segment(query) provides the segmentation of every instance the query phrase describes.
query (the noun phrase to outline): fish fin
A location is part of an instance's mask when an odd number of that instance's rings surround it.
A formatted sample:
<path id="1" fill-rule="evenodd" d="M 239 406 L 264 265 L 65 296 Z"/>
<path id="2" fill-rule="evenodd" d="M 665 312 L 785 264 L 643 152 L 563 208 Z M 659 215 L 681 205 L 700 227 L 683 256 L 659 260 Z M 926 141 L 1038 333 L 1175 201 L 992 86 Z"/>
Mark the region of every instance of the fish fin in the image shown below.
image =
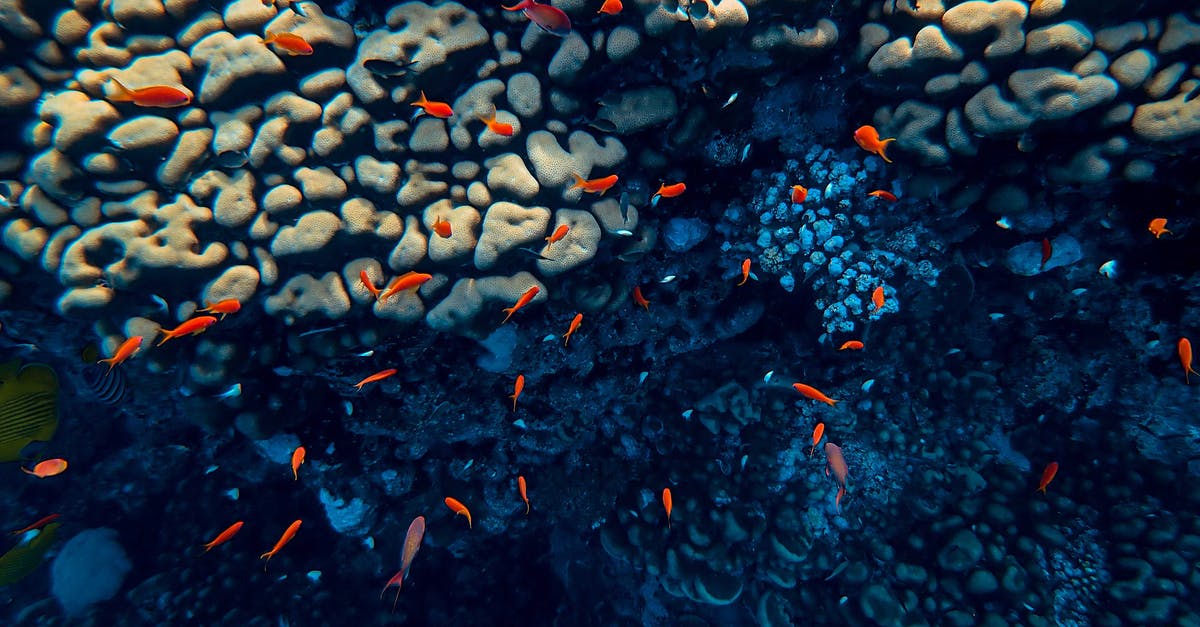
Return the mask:
<path id="1" fill-rule="evenodd" d="M 572 173 L 572 177 L 576 180 L 568 189 L 571 190 L 578 189 L 582 189 L 586 182 L 581 176 L 576 173 Z"/>
<path id="2" fill-rule="evenodd" d="M 888 163 L 892 163 L 892 160 L 887 157 L 886 150 L 889 143 L 896 141 L 896 138 L 889 138 L 881 141 L 879 149 L 879 155 L 884 161 Z"/>
<path id="3" fill-rule="evenodd" d="M 133 94 L 131 90 L 114 76 L 110 76 L 108 80 L 113 84 L 114 90 L 112 94 L 108 96 L 109 100 L 120 102 L 129 102 L 133 100 Z"/>

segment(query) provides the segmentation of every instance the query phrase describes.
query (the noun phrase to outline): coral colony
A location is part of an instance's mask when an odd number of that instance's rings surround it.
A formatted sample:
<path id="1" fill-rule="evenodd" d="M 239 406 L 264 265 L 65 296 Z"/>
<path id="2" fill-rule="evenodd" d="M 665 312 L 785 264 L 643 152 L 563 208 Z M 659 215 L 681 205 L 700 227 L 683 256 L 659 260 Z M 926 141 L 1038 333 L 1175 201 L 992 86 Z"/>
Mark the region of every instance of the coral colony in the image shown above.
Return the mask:
<path id="1" fill-rule="evenodd" d="M 1200 625 L 1200 433 L 1192 342 L 1200 337 L 1196 204 L 1200 184 L 1200 11 L 1188 3 L 1054 0 L 559 0 L 383 2 L 379 0 L 0 0 L 0 525 L 0 625 L 62 625 L 764 625 Z"/>

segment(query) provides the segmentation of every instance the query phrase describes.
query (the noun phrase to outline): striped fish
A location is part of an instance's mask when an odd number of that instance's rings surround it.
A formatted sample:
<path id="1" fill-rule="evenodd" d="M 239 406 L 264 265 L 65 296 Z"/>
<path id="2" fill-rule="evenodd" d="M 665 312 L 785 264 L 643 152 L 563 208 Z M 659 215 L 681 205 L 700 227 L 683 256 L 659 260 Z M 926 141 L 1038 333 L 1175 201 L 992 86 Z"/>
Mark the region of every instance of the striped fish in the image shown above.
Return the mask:
<path id="1" fill-rule="evenodd" d="M 48 441 L 54 436 L 58 423 L 58 380 L 52 368 L 42 364 L 29 364 L 22 366 L 19 359 L 0 364 L 0 462 L 15 461 L 21 458 L 22 449 L 34 441 Z"/>
<path id="2" fill-rule="evenodd" d="M 111 407 L 118 406 L 131 395 L 126 376 L 121 368 L 113 368 L 110 373 L 107 367 L 96 363 L 100 355 L 98 348 L 93 344 L 89 344 L 83 351 L 81 355 L 84 364 L 81 378 L 87 393 L 94 399 Z"/>

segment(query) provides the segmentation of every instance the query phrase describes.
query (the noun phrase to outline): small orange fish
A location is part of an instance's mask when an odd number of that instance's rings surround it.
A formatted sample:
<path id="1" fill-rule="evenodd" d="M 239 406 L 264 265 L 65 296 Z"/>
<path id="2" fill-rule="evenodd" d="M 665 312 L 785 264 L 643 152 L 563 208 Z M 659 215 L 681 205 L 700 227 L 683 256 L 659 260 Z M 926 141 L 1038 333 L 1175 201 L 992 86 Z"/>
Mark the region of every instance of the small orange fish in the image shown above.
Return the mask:
<path id="1" fill-rule="evenodd" d="M 438 235 L 443 238 L 450 238 L 452 235 L 452 224 L 445 220 L 439 215 L 435 220 L 432 226 L 432 230 Z"/>
<path id="2" fill-rule="evenodd" d="M 841 345 L 838 350 L 840 351 L 847 350 L 861 350 L 864 346 L 863 342 L 856 340 L 848 340 Z"/>
<path id="3" fill-rule="evenodd" d="M 653 203 L 658 197 L 669 198 L 676 197 L 682 194 L 686 189 L 685 183 L 679 182 L 680 183 L 669 184 L 661 183 L 659 189 L 652 197 L 651 202 Z"/>
<path id="4" fill-rule="evenodd" d="M 1052 248 L 1052 244 L 1049 239 L 1043 238 L 1041 245 L 1042 255 L 1040 270 L 1045 270 L 1047 262 L 1051 259 L 1053 250 Z"/>
<path id="5" fill-rule="evenodd" d="M 457 500 L 451 497 L 446 497 L 444 500 L 445 505 L 455 513 L 455 515 L 464 515 L 468 522 L 469 529 L 472 528 L 472 524 L 471 515 L 467 507 Z"/>
<path id="6" fill-rule="evenodd" d="M 605 0 L 598 12 L 598 14 L 616 15 L 622 11 L 623 7 L 621 0 Z"/>
<path id="7" fill-rule="evenodd" d="M 371 295 L 373 297 L 377 299 L 380 297 L 381 289 L 374 285 L 373 281 L 370 278 L 366 270 L 360 270 L 359 277 L 363 286 Z"/>
<path id="8" fill-rule="evenodd" d="M 743 260 L 741 267 L 741 272 L 742 276 L 741 280 L 736 286 L 741 286 L 745 284 L 748 280 L 750 276 L 751 261 L 750 257 Z"/>
<path id="9" fill-rule="evenodd" d="M 572 320 L 566 333 L 563 335 L 564 339 L 564 348 L 568 344 L 570 338 L 580 325 L 583 318 L 583 313 L 577 313 Z"/>
<path id="10" fill-rule="evenodd" d="M 33 523 L 23 528 L 15 530 L 10 532 L 9 535 L 20 535 L 33 530 L 41 528 L 60 517 L 60 514 L 55 513 L 44 517 Z"/>
<path id="11" fill-rule="evenodd" d="M 423 91 L 421 91 L 419 99 L 411 104 L 411 106 L 418 107 L 424 110 L 424 112 L 434 117 L 445 119 L 451 117 L 454 113 L 450 105 L 444 102 L 428 101 Z"/>
<path id="12" fill-rule="evenodd" d="M 161 346 L 171 339 L 188 335 L 197 335 L 203 332 L 209 327 L 218 321 L 217 317 L 209 316 L 198 316 L 190 319 L 184 322 L 174 329 L 170 330 L 162 330 L 164 336 L 157 346 Z"/>
<path id="13" fill-rule="evenodd" d="M 831 470 L 835 479 L 839 486 L 839 490 L 835 499 L 835 506 L 840 515 L 840 500 L 844 495 L 846 491 L 846 480 L 848 476 L 848 467 L 840 448 L 831 442 L 827 442 L 824 448 L 827 459 L 826 476 L 830 476 Z"/>
<path id="14" fill-rule="evenodd" d="M 853 137 L 857 144 L 863 149 L 867 151 L 879 155 L 886 163 L 892 163 L 886 154 L 886 149 L 888 144 L 895 141 L 895 138 L 881 139 L 877 130 L 872 126 L 868 125 L 864 125 L 855 130 Z"/>
<path id="15" fill-rule="evenodd" d="M 259 559 L 266 559 L 267 561 L 264 565 L 264 573 L 269 565 L 270 559 L 274 557 L 280 550 L 294 538 L 303 521 L 298 518 L 289 526 L 271 550 L 261 555 Z"/>
<path id="16" fill-rule="evenodd" d="M 564 224 L 557 227 L 555 231 L 548 237 L 544 238 L 547 243 L 546 248 L 547 251 L 552 244 L 561 240 L 566 236 L 570 229 L 568 225 Z"/>
<path id="17" fill-rule="evenodd" d="M 817 389 L 805 384 L 797 382 L 792 385 L 795 390 L 807 398 L 825 403 L 832 406 L 841 401 L 832 399 Z"/>
<path id="18" fill-rule="evenodd" d="M 794 204 L 800 204 L 804 202 L 808 195 L 808 189 L 800 185 L 793 185 L 791 188 L 791 202 Z"/>
<path id="19" fill-rule="evenodd" d="M 292 33 L 279 33 L 273 34 L 267 31 L 267 37 L 261 41 L 265 45 L 273 45 L 276 49 L 281 50 L 291 56 L 303 56 L 312 55 L 314 51 L 311 45 L 303 38 Z"/>
<path id="20" fill-rule="evenodd" d="M 58 475 L 65 471 L 68 465 L 67 461 L 59 458 L 42 461 L 31 470 L 22 467 L 21 470 L 27 474 L 41 478 L 46 478 Z"/>
<path id="21" fill-rule="evenodd" d="M 575 181 L 568 189 L 571 190 L 580 189 L 588 193 L 596 193 L 602 196 L 605 192 L 616 184 L 619 179 L 615 174 L 595 179 L 585 180 L 577 174 L 573 174 Z"/>
<path id="22" fill-rule="evenodd" d="M 237 299 L 225 299 L 215 303 L 207 303 L 205 308 L 198 310 L 198 313 L 213 313 L 220 314 L 222 321 L 226 315 L 240 312 L 241 304 Z"/>
<path id="23" fill-rule="evenodd" d="M 355 385 L 356 389 L 361 390 L 363 386 L 369 383 L 380 381 L 396 374 L 398 369 L 390 368 L 378 372 L 367 377 Z"/>
<path id="24" fill-rule="evenodd" d="M 513 307 L 501 309 L 507 315 L 501 324 L 505 323 L 519 310 L 529 303 L 540 291 L 539 287 L 535 285 L 528 288 L 516 302 Z"/>
<path id="25" fill-rule="evenodd" d="M 130 102 L 138 106 L 168 108 L 184 106 L 190 104 L 192 100 L 192 95 L 180 89 L 164 85 L 159 85 L 130 89 L 113 76 L 109 78 L 114 87 L 113 93 L 107 96 L 107 99 L 113 102 Z"/>
<path id="26" fill-rule="evenodd" d="M 403 549 L 400 569 L 386 584 L 380 595 L 382 600 L 383 594 L 393 585 L 397 586 L 397 591 L 393 606 L 393 612 L 398 599 L 404 577 L 407 573 L 422 543 L 425 532 L 425 520 L 423 516 L 418 516 L 411 522 L 406 535 Z"/>
<path id="27" fill-rule="evenodd" d="M 213 548 L 226 542 L 233 538 L 239 532 L 243 526 L 243 521 L 237 521 L 224 530 L 211 541 L 203 545 L 205 554 Z"/>
<path id="28" fill-rule="evenodd" d="M 1042 474 L 1038 489 L 1036 489 L 1046 495 L 1046 488 L 1055 477 L 1059 467 L 1058 462 L 1050 462 L 1045 468 Z"/>
<path id="29" fill-rule="evenodd" d="M 868 193 L 868 197 L 869 196 L 877 198 L 891 202 L 897 202 L 897 197 L 889 191 L 883 190 L 876 190 Z"/>
<path id="30" fill-rule="evenodd" d="M 1164 218 L 1157 218 L 1151 220 L 1149 224 L 1149 230 L 1155 237 L 1157 239 L 1164 233 L 1170 234 L 1172 232 L 1165 228 L 1168 220 Z"/>
<path id="31" fill-rule="evenodd" d="M 662 492 L 662 502 L 665 509 L 668 526 L 669 530 L 671 527 L 671 514 L 673 506 L 672 494 L 670 488 L 664 488 Z"/>
<path id="32" fill-rule="evenodd" d="M 882 309 L 885 303 L 885 294 L 883 286 L 878 286 L 873 290 L 871 299 L 873 306 L 873 312 L 876 312 Z"/>
<path id="33" fill-rule="evenodd" d="M 1192 369 L 1192 348 L 1188 338 L 1183 337 L 1178 341 L 1177 348 L 1178 354 L 1182 365 L 1185 371 L 1185 383 L 1190 384 L 1189 374 L 1200 374 Z"/>
<path id="34" fill-rule="evenodd" d="M 392 296 L 402 291 L 410 290 L 415 291 L 425 283 L 432 279 L 432 275 L 425 273 L 418 273 L 413 270 L 393 280 L 385 292 L 381 294 L 378 300 L 382 303 Z"/>
<path id="35" fill-rule="evenodd" d="M 810 458 L 814 455 L 816 446 L 818 445 L 824 435 L 825 427 L 824 423 L 820 422 L 815 426 L 812 437 L 813 444 L 810 450 Z"/>
<path id="36" fill-rule="evenodd" d="M 518 374 L 514 384 L 514 392 L 509 397 L 513 403 L 513 411 L 516 412 L 517 401 L 523 390 L 524 389 L 525 381 L 523 374 Z"/>
<path id="37" fill-rule="evenodd" d="M 294 480 L 298 480 L 298 469 L 305 461 L 306 452 L 305 447 L 299 446 L 294 451 L 291 457 L 291 467 L 293 471 Z"/>
<path id="38" fill-rule="evenodd" d="M 519 475 L 518 478 L 518 485 L 519 493 L 526 506 L 526 510 L 525 514 L 528 515 L 530 511 L 530 502 L 527 496 L 527 484 L 525 478 Z"/>
<path id="39" fill-rule="evenodd" d="M 502 136 L 509 137 L 514 134 L 514 128 L 512 124 L 497 122 L 497 113 L 494 111 L 489 117 L 479 117 L 480 120 L 484 122 L 489 130 L 494 133 Z"/>
<path id="40" fill-rule="evenodd" d="M 647 312 L 649 307 L 650 303 L 643 295 L 639 285 L 634 287 L 633 292 L 633 298 L 635 303 L 639 306 L 643 307 Z"/>
<path id="41" fill-rule="evenodd" d="M 133 336 L 126 339 L 118 348 L 112 357 L 105 359 L 101 359 L 96 363 L 107 363 L 109 366 L 106 376 L 110 373 L 115 366 L 125 361 L 136 353 L 140 348 L 143 341 L 143 336 Z"/>

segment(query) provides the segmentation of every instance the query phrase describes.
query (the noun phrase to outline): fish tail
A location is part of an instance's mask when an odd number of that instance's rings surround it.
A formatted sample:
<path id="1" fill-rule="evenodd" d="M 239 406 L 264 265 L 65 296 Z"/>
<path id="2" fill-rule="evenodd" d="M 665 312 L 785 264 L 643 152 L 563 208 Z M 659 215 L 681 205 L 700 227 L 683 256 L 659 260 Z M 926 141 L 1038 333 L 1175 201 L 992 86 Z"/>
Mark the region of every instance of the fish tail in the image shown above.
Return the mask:
<path id="1" fill-rule="evenodd" d="M 507 314 L 505 318 L 501 324 L 505 324 L 511 317 L 517 308 L 513 307 L 511 308 L 506 308 L 502 309 L 502 313 Z"/>
<path id="2" fill-rule="evenodd" d="M 170 339 L 171 339 L 175 336 L 172 331 L 163 331 L 164 335 L 163 339 L 155 346 L 161 346 L 166 343 Z"/>
<path id="3" fill-rule="evenodd" d="M 422 89 L 419 93 L 419 97 L 417 101 L 413 103 L 413 106 L 424 107 L 430 103 L 428 101 Z"/>
<path id="4" fill-rule="evenodd" d="M 581 176 L 576 173 L 572 173 L 572 176 L 576 181 L 568 188 L 569 190 L 580 189 L 584 187 L 586 182 Z"/>
<path id="5" fill-rule="evenodd" d="M 896 138 L 889 138 L 887 139 L 881 140 L 879 148 L 879 155 L 885 162 L 890 163 L 893 161 L 887 157 L 886 150 L 889 143 L 896 141 Z"/>
<path id="6" fill-rule="evenodd" d="M 114 76 L 110 76 L 109 81 L 114 85 L 114 92 L 107 98 L 110 100 L 121 102 L 133 101 L 133 94 L 131 90 Z"/>

